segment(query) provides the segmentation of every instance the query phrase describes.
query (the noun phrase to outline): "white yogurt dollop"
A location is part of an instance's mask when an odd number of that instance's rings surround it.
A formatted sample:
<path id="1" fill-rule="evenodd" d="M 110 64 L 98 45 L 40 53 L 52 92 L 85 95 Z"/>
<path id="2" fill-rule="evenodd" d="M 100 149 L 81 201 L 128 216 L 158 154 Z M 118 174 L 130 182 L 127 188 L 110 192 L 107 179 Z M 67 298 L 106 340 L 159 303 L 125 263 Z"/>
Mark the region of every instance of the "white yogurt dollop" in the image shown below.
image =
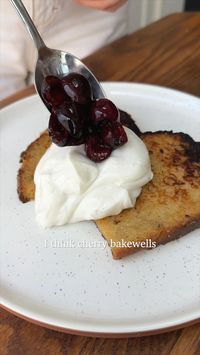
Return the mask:
<path id="1" fill-rule="evenodd" d="M 128 142 L 123 146 L 113 151 L 110 157 L 101 163 L 96 163 L 87 158 L 84 149 L 84 145 L 65 147 L 58 147 L 53 143 L 38 163 L 35 173 L 34 179 L 36 187 L 35 200 L 36 219 L 39 224 L 44 227 L 48 227 L 87 220 L 93 220 L 113 215 L 117 215 L 123 210 L 134 206 L 135 202 L 141 191 L 142 186 L 151 180 L 153 175 L 151 169 L 149 157 L 147 149 L 144 143 L 129 129 L 125 128 L 128 138 Z"/>

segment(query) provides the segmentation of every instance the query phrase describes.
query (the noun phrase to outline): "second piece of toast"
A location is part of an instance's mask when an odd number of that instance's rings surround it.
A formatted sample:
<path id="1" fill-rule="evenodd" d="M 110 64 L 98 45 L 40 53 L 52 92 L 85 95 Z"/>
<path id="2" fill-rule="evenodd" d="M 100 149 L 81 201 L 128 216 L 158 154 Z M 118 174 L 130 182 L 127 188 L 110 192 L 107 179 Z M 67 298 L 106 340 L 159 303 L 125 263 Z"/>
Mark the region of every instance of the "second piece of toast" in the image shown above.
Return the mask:
<path id="1" fill-rule="evenodd" d="M 114 258 L 118 259 L 142 249 L 141 243 L 145 244 L 146 240 L 149 239 L 157 245 L 166 243 L 174 239 L 182 236 L 200 226 L 200 143 L 194 142 L 191 137 L 183 133 L 161 132 L 145 133 L 141 136 L 149 151 L 152 168 L 154 175 L 153 180 L 143 187 L 142 192 L 138 199 L 134 208 L 128 209 L 123 211 L 117 216 L 109 217 L 96 221 L 98 228 L 111 247 L 112 253 Z M 124 247 L 122 242 L 134 242 L 137 246 Z"/>

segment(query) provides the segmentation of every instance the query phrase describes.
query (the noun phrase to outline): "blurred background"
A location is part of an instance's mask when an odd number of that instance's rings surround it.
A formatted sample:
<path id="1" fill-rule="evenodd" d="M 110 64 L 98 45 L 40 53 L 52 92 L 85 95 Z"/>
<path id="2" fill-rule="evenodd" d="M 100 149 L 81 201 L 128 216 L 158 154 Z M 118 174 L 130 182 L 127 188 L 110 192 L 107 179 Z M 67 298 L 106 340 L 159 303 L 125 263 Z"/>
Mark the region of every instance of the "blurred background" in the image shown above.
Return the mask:
<path id="1" fill-rule="evenodd" d="M 23 0 L 26 7 L 35 24 L 44 40 L 50 48 L 58 48 L 71 53 L 82 59 L 104 46 L 129 33 L 132 33 L 168 15 L 179 12 L 190 11 L 200 11 L 200 0 L 130 0 L 126 3 L 122 0 L 113 2 L 123 5 L 115 12 L 105 11 L 101 11 L 93 5 L 100 2 L 81 0 L 77 1 L 73 0 Z M 33 74 L 37 57 L 35 47 L 23 25 L 16 13 L 9 0 L 0 0 L 0 99 L 10 95 L 33 83 Z M 107 4 L 112 2 L 106 0 Z M 101 1 L 101 5 L 105 2 Z"/>
<path id="2" fill-rule="evenodd" d="M 130 9 L 129 14 L 129 32 L 132 32 L 153 22 L 165 16 L 175 12 L 190 11 L 200 11 L 200 0 L 129 0 L 129 5 Z"/>

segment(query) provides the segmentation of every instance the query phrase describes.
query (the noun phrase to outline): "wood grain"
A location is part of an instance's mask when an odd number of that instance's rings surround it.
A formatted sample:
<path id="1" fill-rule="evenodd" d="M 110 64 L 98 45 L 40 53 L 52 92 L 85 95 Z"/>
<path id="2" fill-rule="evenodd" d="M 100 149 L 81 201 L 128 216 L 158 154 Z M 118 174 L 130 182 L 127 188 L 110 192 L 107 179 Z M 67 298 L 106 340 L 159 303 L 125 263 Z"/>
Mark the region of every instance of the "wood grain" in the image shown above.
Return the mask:
<path id="1" fill-rule="evenodd" d="M 200 13 L 194 14 L 186 14 L 182 13 L 169 16 L 131 35 L 126 37 L 99 51 L 85 60 L 85 62 L 100 80 L 127 81 L 148 83 L 160 85 L 188 92 L 195 95 L 200 96 Z"/>
<path id="2" fill-rule="evenodd" d="M 71 335 L 69 335 L 40 327 L 27 322 L 16 317 L 3 310 L 1 312 L 1 336 L 2 340 L 0 344 L 0 354 L 3 355 L 36 355 L 34 354 L 47 355 L 51 354 L 54 355 L 60 354 L 75 355 L 105 355 L 109 354 L 116 355 L 130 354 L 139 355 L 182 355 L 198 355 L 200 348 L 200 325 L 193 326 L 180 330 L 163 334 L 137 338 L 115 339 L 93 338 Z"/>
<path id="3" fill-rule="evenodd" d="M 148 83 L 166 86 L 200 96 L 200 13 L 185 13 L 169 16 L 147 27 L 104 48 L 84 60 L 100 80 L 108 81 L 127 81 Z M 105 355 L 110 354 L 115 355 L 150 355 L 196 355 L 200 353 L 200 323 L 183 329 L 156 335 L 137 338 L 115 339 L 94 338 L 70 335 L 43 328 L 20 319 L 4 310 L 1 310 L 1 317 L 0 332 L 1 336 L 0 349 L 0 355 L 30 355 L 35 354 L 45 355 L 58 354 Z M 0 108 L 34 92 L 33 87 L 24 90 L 19 93 L 0 102 Z"/>

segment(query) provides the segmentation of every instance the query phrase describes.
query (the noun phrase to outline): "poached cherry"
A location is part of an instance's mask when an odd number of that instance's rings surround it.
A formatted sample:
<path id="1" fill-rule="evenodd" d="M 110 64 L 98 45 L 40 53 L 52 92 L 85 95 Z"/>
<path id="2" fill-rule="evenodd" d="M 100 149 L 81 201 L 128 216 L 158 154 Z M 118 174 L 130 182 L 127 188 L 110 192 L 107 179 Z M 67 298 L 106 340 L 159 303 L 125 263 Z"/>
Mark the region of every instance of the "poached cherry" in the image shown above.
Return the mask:
<path id="1" fill-rule="evenodd" d="M 53 113 L 50 116 L 49 124 L 48 129 L 49 135 L 54 143 L 57 145 L 62 147 L 67 145 L 69 137 L 69 134 L 67 130 L 62 126 L 58 120 L 57 116 Z"/>
<path id="2" fill-rule="evenodd" d="M 42 83 L 41 89 L 41 93 L 42 97 L 47 104 L 49 108 L 53 107 L 54 106 L 60 105 L 63 101 L 67 99 L 65 91 L 63 89 L 61 81 L 59 78 L 52 75 L 48 75 L 50 76 L 45 77 Z"/>
<path id="3" fill-rule="evenodd" d="M 93 101 L 91 105 L 90 115 L 90 119 L 93 124 L 96 125 L 105 120 L 112 121 L 110 122 L 117 121 L 119 117 L 119 112 L 117 108 L 112 101 L 109 100 L 104 98 L 105 99 L 101 99 Z"/>
<path id="4" fill-rule="evenodd" d="M 109 146 L 104 145 L 101 141 L 100 137 L 97 135 L 92 135 L 94 136 L 89 136 L 86 141 L 85 146 L 86 155 L 87 155 L 89 159 L 95 162 L 101 162 L 108 158 L 112 152 L 112 148 Z"/>
<path id="5" fill-rule="evenodd" d="M 54 143 L 59 146 L 61 147 L 66 146 L 73 146 L 83 144 L 85 141 L 85 136 L 83 135 L 79 135 L 76 137 L 72 137 L 69 133 L 67 129 L 60 123 L 55 113 L 52 113 L 50 116 L 49 124 L 48 129 L 49 135 Z"/>
<path id="6" fill-rule="evenodd" d="M 105 144 L 115 149 L 123 145 L 128 141 L 127 136 L 125 131 L 121 123 L 115 121 L 115 122 L 104 124 L 101 129 L 101 136 L 104 143 Z"/>
<path id="7" fill-rule="evenodd" d="M 53 109 L 53 113 L 55 113 L 60 123 L 70 134 L 72 136 L 76 137 L 82 135 L 84 128 L 85 118 L 83 110 L 82 111 L 78 105 L 78 104 L 72 102 L 64 101 L 62 104 L 54 108 Z"/>
<path id="8" fill-rule="evenodd" d="M 127 120 L 127 116 L 118 110 L 112 101 L 105 99 L 106 98 L 92 101 L 92 93 L 90 85 L 85 77 L 76 73 L 71 73 L 61 79 L 54 76 L 47 76 L 44 80 L 42 86 L 42 97 L 51 111 L 48 130 L 53 142 L 61 147 L 85 144 L 85 149 L 87 157 L 95 162 L 101 162 L 108 158 L 111 154 L 113 149 L 120 147 L 127 142 L 127 136 L 121 123 L 120 118 L 125 124 L 130 126 L 130 119 Z"/>
<path id="9" fill-rule="evenodd" d="M 91 89 L 90 85 L 88 81 L 83 75 L 76 73 L 71 73 L 66 76 L 62 78 L 62 84 L 65 92 L 71 99 L 73 101 L 83 105 L 89 103 L 91 99 Z"/>

